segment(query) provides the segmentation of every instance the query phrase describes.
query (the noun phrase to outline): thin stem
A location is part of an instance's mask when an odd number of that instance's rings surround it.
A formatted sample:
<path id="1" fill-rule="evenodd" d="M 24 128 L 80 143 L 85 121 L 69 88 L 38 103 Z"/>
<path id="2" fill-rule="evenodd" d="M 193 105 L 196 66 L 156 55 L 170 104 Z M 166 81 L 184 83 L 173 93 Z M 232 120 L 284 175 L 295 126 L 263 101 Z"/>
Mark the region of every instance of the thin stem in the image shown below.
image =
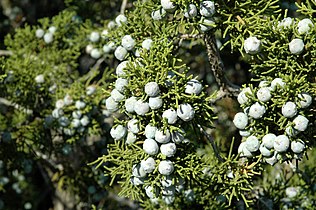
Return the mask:
<path id="1" fill-rule="evenodd" d="M 123 0 L 121 5 L 120 12 L 122 14 L 124 14 L 127 4 L 128 0 Z"/>
<path id="2" fill-rule="evenodd" d="M 219 161 L 224 162 L 224 160 L 221 156 L 217 147 L 213 138 L 211 138 L 213 137 L 209 135 L 200 124 L 197 124 L 197 125 L 202 133 L 204 134 L 207 139 L 208 139 L 212 146 L 216 156 L 219 160 Z"/>

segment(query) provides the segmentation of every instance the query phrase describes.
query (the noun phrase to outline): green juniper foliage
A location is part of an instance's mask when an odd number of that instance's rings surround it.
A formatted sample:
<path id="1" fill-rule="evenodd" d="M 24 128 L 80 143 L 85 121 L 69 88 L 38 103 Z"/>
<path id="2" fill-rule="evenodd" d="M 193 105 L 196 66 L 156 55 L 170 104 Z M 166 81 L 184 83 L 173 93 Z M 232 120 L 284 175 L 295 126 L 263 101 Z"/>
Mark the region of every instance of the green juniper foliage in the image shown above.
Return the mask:
<path id="1" fill-rule="evenodd" d="M 66 0 L 65 4 L 67 8 L 54 17 L 40 19 L 37 25 L 25 24 L 6 36 L 4 44 L 6 48 L 0 60 L 1 69 L 0 128 L 0 209 L 46 209 L 58 204 L 59 200 L 69 209 L 117 209 L 123 206 L 133 209 L 300 209 L 312 209 L 315 204 L 315 144 L 316 47 L 315 20 L 316 2 L 312 0 L 287 2 L 275 0 L 231 0 L 225 1 L 179 0 L 98 1 L 92 2 Z M 231 84 L 232 77 L 228 67 L 241 75 L 249 75 L 249 80 L 233 79 L 247 83 Z M 233 52 L 232 61 L 223 57 Z M 21 202 L 13 202 L 16 196 Z"/>

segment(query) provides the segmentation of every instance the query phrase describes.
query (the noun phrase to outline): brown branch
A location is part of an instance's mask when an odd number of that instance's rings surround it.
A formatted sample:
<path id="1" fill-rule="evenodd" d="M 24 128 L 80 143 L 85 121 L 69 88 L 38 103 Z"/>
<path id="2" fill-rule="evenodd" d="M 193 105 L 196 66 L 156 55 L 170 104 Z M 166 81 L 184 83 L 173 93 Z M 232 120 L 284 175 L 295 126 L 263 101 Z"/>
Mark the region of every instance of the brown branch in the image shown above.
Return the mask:
<path id="1" fill-rule="evenodd" d="M 240 93 L 239 87 L 233 84 L 225 77 L 224 72 L 224 66 L 222 62 L 221 61 L 219 51 L 216 45 L 215 36 L 205 35 L 204 40 L 206 45 L 208 58 L 211 68 L 212 71 L 216 81 L 221 91 L 226 91 L 225 96 L 236 96 Z"/>

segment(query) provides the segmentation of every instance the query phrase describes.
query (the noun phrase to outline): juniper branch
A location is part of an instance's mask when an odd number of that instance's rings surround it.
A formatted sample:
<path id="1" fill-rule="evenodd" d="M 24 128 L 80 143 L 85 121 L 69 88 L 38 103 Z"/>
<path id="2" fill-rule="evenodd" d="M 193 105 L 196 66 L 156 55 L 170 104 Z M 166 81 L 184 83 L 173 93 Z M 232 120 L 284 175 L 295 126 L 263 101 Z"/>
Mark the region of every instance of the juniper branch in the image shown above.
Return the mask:
<path id="1" fill-rule="evenodd" d="M 237 96 L 239 93 L 239 87 L 233 84 L 225 77 L 224 72 L 224 66 L 222 62 L 221 61 L 220 55 L 218 49 L 216 45 L 215 36 L 205 35 L 204 39 L 207 50 L 208 59 L 211 66 L 212 71 L 216 81 L 221 91 L 227 92 L 228 93 L 224 95 L 233 96 Z"/>

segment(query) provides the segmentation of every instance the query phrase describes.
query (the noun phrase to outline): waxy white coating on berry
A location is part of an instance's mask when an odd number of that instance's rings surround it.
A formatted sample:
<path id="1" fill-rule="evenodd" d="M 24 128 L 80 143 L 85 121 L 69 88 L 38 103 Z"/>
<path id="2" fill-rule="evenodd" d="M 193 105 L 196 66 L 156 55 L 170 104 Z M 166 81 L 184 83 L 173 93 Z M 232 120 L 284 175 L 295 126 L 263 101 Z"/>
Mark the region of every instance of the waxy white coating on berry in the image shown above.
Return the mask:
<path id="1" fill-rule="evenodd" d="M 123 125 L 119 125 L 115 127 L 113 127 L 111 128 L 110 135 L 111 135 L 113 139 L 118 140 L 120 140 L 124 138 L 127 133 L 127 131 L 126 127 L 122 126 Z"/>
<path id="2" fill-rule="evenodd" d="M 300 99 L 299 103 L 301 107 L 302 108 L 306 108 L 310 106 L 312 102 L 312 98 L 311 95 L 310 95 L 307 93 L 300 93 L 302 94 L 298 94 L 298 98 Z"/>
<path id="3" fill-rule="evenodd" d="M 176 143 L 178 144 L 179 143 L 183 142 L 184 138 L 184 131 L 182 128 L 182 132 L 178 131 L 172 132 L 171 135 L 171 140 Z"/>
<path id="4" fill-rule="evenodd" d="M 135 111 L 135 105 L 137 101 L 137 98 L 135 97 L 131 97 L 125 100 L 125 110 L 130 113 L 136 112 Z"/>
<path id="5" fill-rule="evenodd" d="M 100 38 L 100 34 L 97 32 L 94 31 L 90 33 L 89 40 L 92 42 L 98 42 Z"/>
<path id="6" fill-rule="evenodd" d="M 174 143 L 165 143 L 167 144 L 162 144 L 160 147 L 160 149 L 161 153 L 167 157 L 172 157 L 176 152 L 176 144 Z"/>
<path id="7" fill-rule="evenodd" d="M 103 39 L 107 38 L 107 37 L 109 33 L 109 31 L 105 29 L 103 31 L 102 29 L 101 36 Z"/>
<path id="8" fill-rule="evenodd" d="M 173 176 L 164 176 L 160 181 L 162 187 L 167 188 L 165 187 L 169 187 L 173 185 L 173 180 L 172 182 Z"/>
<path id="9" fill-rule="evenodd" d="M 111 47 L 108 45 L 107 44 L 103 45 L 103 49 L 102 47 L 104 53 L 108 54 L 109 53 L 112 51 Z"/>
<path id="10" fill-rule="evenodd" d="M 293 152 L 298 154 L 304 151 L 305 147 L 305 143 L 301 141 L 292 141 L 291 144 L 291 149 Z"/>
<path id="11" fill-rule="evenodd" d="M 107 110 L 111 111 L 109 112 L 114 112 L 118 110 L 118 104 L 112 97 L 108 97 L 110 98 L 107 98 L 105 102 L 106 102 L 106 106 Z"/>
<path id="12" fill-rule="evenodd" d="M 44 38 L 44 42 L 48 44 L 52 42 L 53 42 L 53 34 L 51 33 L 45 33 L 44 37 L 42 38 Z"/>
<path id="13" fill-rule="evenodd" d="M 175 193 L 175 186 L 172 186 L 168 187 L 162 188 L 162 191 L 161 191 L 164 196 L 173 196 Z"/>
<path id="14" fill-rule="evenodd" d="M 145 187 L 145 191 L 147 196 L 152 199 L 156 198 L 157 194 L 157 190 L 156 189 L 158 188 L 153 188 L 153 187 L 149 185 Z"/>
<path id="15" fill-rule="evenodd" d="M 246 147 L 248 151 L 252 152 L 256 152 L 259 148 L 260 147 L 260 143 L 257 137 L 255 136 L 250 136 L 246 139 L 245 143 L 245 147 Z"/>
<path id="16" fill-rule="evenodd" d="M 73 102 L 73 101 L 72 97 L 68 94 L 67 93 L 63 100 L 64 101 L 64 105 L 68 106 L 72 104 Z"/>
<path id="17" fill-rule="evenodd" d="M 264 156 L 266 157 L 270 157 L 273 153 L 267 148 L 263 145 L 265 144 L 261 144 L 259 148 L 260 153 Z"/>
<path id="18" fill-rule="evenodd" d="M 173 11 L 176 7 L 176 5 L 172 2 L 170 1 L 172 0 L 161 0 L 160 3 L 161 1 L 161 5 L 164 10 L 169 11 Z"/>
<path id="19" fill-rule="evenodd" d="M 136 42 L 132 37 L 131 35 L 125 35 L 122 39 L 121 45 L 122 43 L 122 45 L 125 49 L 130 51 L 131 50 L 135 47 L 136 43 Z"/>
<path id="20" fill-rule="evenodd" d="M 291 17 L 286 17 L 288 18 L 285 18 L 279 22 L 278 27 L 278 28 L 282 28 L 286 29 L 290 28 L 293 23 L 293 21 Z"/>
<path id="21" fill-rule="evenodd" d="M 299 22 L 297 26 L 298 32 L 301 34 L 308 33 L 314 26 L 313 22 L 310 19 L 306 18 L 300 21 Z"/>
<path id="22" fill-rule="evenodd" d="M 277 156 L 278 153 L 276 151 L 273 156 L 269 158 L 265 158 L 265 160 L 268 164 L 273 165 L 278 161 Z"/>
<path id="23" fill-rule="evenodd" d="M 211 18 L 202 18 L 201 22 L 203 23 L 199 24 L 200 29 L 202 32 L 206 32 L 210 30 L 215 26 L 212 25 L 215 25 L 215 21 Z"/>
<path id="24" fill-rule="evenodd" d="M 241 136 L 246 137 L 250 136 L 251 134 L 249 131 L 245 130 L 240 130 L 239 133 Z"/>
<path id="25" fill-rule="evenodd" d="M 151 15 L 152 19 L 157 21 L 162 19 L 165 15 L 166 14 L 166 10 L 165 10 L 162 8 L 158 10 L 152 12 Z"/>
<path id="26" fill-rule="evenodd" d="M 35 33 L 36 37 L 38 38 L 42 38 L 43 37 L 45 33 L 43 29 L 37 29 Z"/>
<path id="27" fill-rule="evenodd" d="M 91 57 L 95 59 L 99 59 L 101 56 L 101 52 L 97 49 L 95 48 L 91 50 L 90 55 Z"/>
<path id="28" fill-rule="evenodd" d="M 86 103 L 80 100 L 77 100 L 75 103 L 75 107 L 80 110 L 80 109 L 84 109 L 86 107 Z"/>
<path id="29" fill-rule="evenodd" d="M 96 87 L 91 85 L 92 86 L 88 86 L 86 89 L 86 93 L 88 96 L 93 95 L 96 91 Z"/>
<path id="30" fill-rule="evenodd" d="M 114 54 L 115 56 L 118 60 L 123 61 L 126 57 L 128 53 L 128 52 L 124 47 L 120 46 L 119 46 L 115 49 Z"/>
<path id="31" fill-rule="evenodd" d="M 150 50 L 151 46 L 152 46 L 153 40 L 149 38 L 147 39 L 145 39 L 142 43 L 142 48 L 147 49 L 145 50 Z"/>
<path id="32" fill-rule="evenodd" d="M 54 109 L 52 112 L 52 116 L 55 118 L 60 118 L 63 114 L 64 116 L 64 113 L 62 109 Z"/>
<path id="33" fill-rule="evenodd" d="M 265 80 L 261 81 L 260 81 L 258 85 L 258 87 L 263 88 L 264 87 L 268 87 L 269 86 L 269 82 Z M 269 88 L 269 90 L 270 90 L 270 89 Z"/>
<path id="34" fill-rule="evenodd" d="M 125 15 L 121 14 L 119 15 L 115 18 L 116 25 L 117 24 L 119 26 L 120 26 L 124 23 L 127 23 L 127 17 Z"/>
<path id="35" fill-rule="evenodd" d="M 271 86 L 270 84 L 272 90 L 274 90 L 278 87 L 279 88 L 284 88 L 285 84 L 281 78 L 276 78 L 271 82 Z"/>
<path id="36" fill-rule="evenodd" d="M 157 130 L 157 129 L 156 127 L 149 124 L 145 127 L 144 135 L 145 133 L 146 138 L 150 138 L 153 139 L 155 138 L 155 134 Z"/>
<path id="37" fill-rule="evenodd" d="M 80 121 L 81 125 L 85 127 L 86 126 L 90 123 L 89 117 L 85 115 L 80 119 Z"/>
<path id="38" fill-rule="evenodd" d="M 137 140 L 137 136 L 133 133 L 132 132 L 128 132 L 127 135 L 126 139 L 126 143 L 131 145 L 132 144 Z"/>
<path id="39" fill-rule="evenodd" d="M 270 133 L 266 134 L 262 139 L 262 142 L 265 147 L 269 149 L 275 148 L 274 147 L 274 143 L 276 136 L 276 135 L 272 133 Z"/>
<path id="40" fill-rule="evenodd" d="M 261 117 L 265 114 L 266 110 L 265 106 L 261 105 L 257 102 L 255 104 L 251 105 L 250 109 L 249 110 L 249 116 L 254 117 L 252 118 L 256 119 L 263 118 Z"/>
<path id="41" fill-rule="evenodd" d="M 174 201 L 175 200 L 175 196 L 169 195 L 162 195 L 162 199 L 167 205 L 171 205 Z"/>
<path id="42" fill-rule="evenodd" d="M 89 44 L 85 47 L 85 52 L 88 54 L 90 54 L 93 49 L 94 49 L 93 45 Z"/>
<path id="43" fill-rule="evenodd" d="M 201 1 L 200 8 L 200 14 L 205 17 L 210 17 L 214 15 L 215 13 L 215 5 L 213 1 L 203 1 L 202 3 Z"/>
<path id="44" fill-rule="evenodd" d="M 156 82 L 148 82 L 145 86 L 145 92 L 148 96 L 153 97 L 157 96 L 158 95 L 160 91 L 159 86 Z"/>
<path id="45" fill-rule="evenodd" d="M 35 78 L 35 82 L 38 84 L 41 84 L 45 82 L 44 75 L 43 74 L 39 74 L 41 75 L 37 75 Z"/>
<path id="46" fill-rule="evenodd" d="M 163 101 L 160 96 L 156 97 L 150 97 L 149 100 L 149 104 L 150 108 L 154 110 L 157 109 L 158 109 L 162 106 L 163 102 Z"/>
<path id="47" fill-rule="evenodd" d="M 192 79 L 191 80 L 187 82 L 185 89 L 185 93 L 190 94 L 195 94 L 197 95 L 201 93 L 203 87 L 201 83 L 198 80 Z"/>
<path id="48" fill-rule="evenodd" d="M 178 108 L 177 109 L 177 113 L 178 117 L 182 119 L 184 121 L 189 121 L 193 119 L 195 114 L 195 111 L 193 107 L 189 104 L 185 103 L 186 104 L 180 104 Z"/>
<path id="49" fill-rule="evenodd" d="M 254 54 L 258 53 L 260 49 L 261 41 L 255 37 L 249 37 L 245 40 L 244 44 L 244 48 L 246 52 L 246 53 L 250 54 Z"/>
<path id="50" fill-rule="evenodd" d="M 135 134 L 137 134 L 140 130 L 139 126 L 138 122 L 139 123 L 137 119 L 132 119 L 128 121 L 127 126 L 129 131 Z"/>
<path id="51" fill-rule="evenodd" d="M 240 112 L 238 113 L 234 116 L 234 118 L 233 122 L 235 126 L 239 129 L 244 130 L 248 123 L 248 118 L 246 114 L 242 112 Z"/>
<path id="52" fill-rule="evenodd" d="M 118 78 L 115 83 L 115 90 L 116 88 L 119 92 L 123 93 L 125 89 L 128 84 L 128 80 L 123 78 Z"/>
<path id="53" fill-rule="evenodd" d="M 292 54 L 297 55 L 298 55 L 302 53 L 304 49 L 304 45 L 305 47 L 303 40 L 301 39 L 296 38 L 292 40 L 289 44 L 289 49 Z"/>
<path id="54" fill-rule="evenodd" d="M 295 129 L 299 131 L 305 131 L 307 128 L 309 121 L 305 116 L 299 115 L 293 120 L 293 121 L 295 125 L 294 128 Z"/>
<path id="55" fill-rule="evenodd" d="M 60 99 L 56 101 L 55 106 L 58 110 L 59 109 L 63 108 L 65 104 L 63 99 Z"/>
<path id="56" fill-rule="evenodd" d="M 152 139 L 146 139 L 143 144 L 143 149 L 145 152 L 146 153 L 150 155 L 154 155 L 158 154 L 159 150 L 159 147 L 156 141 Z"/>
<path id="57" fill-rule="evenodd" d="M 253 156 L 251 152 L 246 148 L 246 142 L 241 142 L 241 143 L 238 148 L 238 152 L 240 155 L 240 157 L 251 157 Z"/>
<path id="58" fill-rule="evenodd" d="M 72 112 L 72 117 L 76 119 L 80 119 L 82 116 L 82 114 L 80 110 L 76 110 Z"/>
<path id="59" fill-rule="evenodd" d="M 77 128 L 81 126 L 80 120 L 78 119 L 73 119 L 71 123 L 72 127 Z"/>
<path id="60" fill-rule="evenodd" d="M 128 65 L 129 61 L 124 61 L 119 64 L 118 65 L 116 68 L 116 73 L 118 77 L 126 76 L 126 73 L 125 73 L 127 65 Z"/>
<path id="61" fill-rule="evenodd" d="M 117 90 L 115 89 L 114 88 L 111 92 L 111 97 L 117 102 L 123 101 L 122 100 L 126 97 L 124 95 Z"/>
<path id="62" fill-rule="evenodd" d="M 158 169 L 159 173 L 163 175 L 169 175 L 173 173 L 174 169 L 173 163 L 169 160 L 162 160 L 159 164 Z"/>
<path id="63" fill-rule="evenodd" d="M 141 165 L 142 164 L 135 164 L 134 166 L 133 164 L 132 171 L 132 175 L 139 178 L 142 178 L 146 176 L 146 173 Z"/>
<path id="64" fill-rule="evenodd" d="M 258 100 L 263 101 L 261 102 L 266 102 L 270 100 L 271 98 L 271 93 L 269 88 L 267 87 L 263 87 L 258 90 L 256 95 L 257 95 Z"/>
<path id="65" fill-rule="evenodd" d="M 54 33 L 56 32 L 57 28 L 54 26 L 50 26 L 48 29 L 49 32 L 53 34 Z"/>
<path id="66" fill-rule="evenodd" d="M 238 101 L 240 105 L 245 104 L 248 100 L 247 94 L 252 94 L 251 89 L 248 87 L 247 87 L 243 89 L 239 94 L 237 98 L 237 102 Z"/>
<path id="67" fill-rule="evenodd" d="M 171 137 L 169 130 L 166 130 L 166 132 L 161 131 L 163 130 L 158 130 L 157 128 L 155 135 L 155 140 L 160 143 L 168 143 L 170 141 Z"/>
<path id="68" fill-rule="evenodd" d="M 285 135 L 280 135 L 276 137 L 274 143 L 274 147 L 275 151 L 279 152 L 283 152 L 287 151 L 290 145 L 290 141 L 288 137 Z"/>
<path id="69" fill-rule="evenodd" d="M 285 190 L 286 196 L 289 198 L 293 198 L 297 196 L 299 192 L 299 187 L 287 187 Z"/>
<path id="70" fill-rule="evenodd" d="M 170 124 L 175 124 L 178 118 L 177 113 L 176 111 L 172 109 L 167 109 L 169 110 L 165 110 L 162 115 L 162 118 L 166 118 L 169 125 Z"/>
<path id="71" fill-rule="evenodd" d="M 70 123 L 69 119 L 67 117 L 63 116 L 58 119 L 59 124 L 63 127 L 67 127 Z"/>
<path id="72" fill-rule="evenodd" d="M 130 180 L 133 185 L 136 186 L 143 185 L 145 180 L 145 178 L 131 177 L 131 180 Z"/>
<path id="73" fill-rule="evenodd" d="M 291 102 L 286 102 L 282 107 L 282 115 L 285 117 L 290 118 L 294 117 L 297 113 L 297 108 L 295 103 Z"/>
<path id="74" fill-rule="evenodd" d="M 137 114 L 141 116 L 144 116 L 148 111 L 149 113 L 149 104 L 146 102 L 144 102 L 140 100 L 138 100 L 134 105 L 134 110 L 136 113 Z"/>
<path id="75" fill-rule="evenodd" d="M 112 21 L 109 21 L 107 25 L 108 28 L 110 29 L 114 29 L 116 26 L 116 22 Z"/>
<path id="76" fill-rule="evenodd" d="M 141 163 L 141 165 L 143 169 L 146 173 L 151 173 L 155 170 L 156 164 L 156 160 L 155 162 L 154 158 L 150 157 L 145 160 L 142 160 Z"/>
<path id="77" fill-rule="evenodd" d="M 197 16 L 197 7 L 193 4 L 189 4 L 187 8 L 185 9 L 184 16 L 187 18 L 191 18 Z"/>
<path id="78" fill-rule="evenodd" d="M 287 126 L 289 127 L 286 127 L 285 132 L 287 135 L 288 136 L 290 137 L 295 136 L 300 132 L 296 130 L 291 126 Z"/>
<path id="79" fill-rule="evenodd" d="M 186 201 L 191 202 L 193 202 L 195 199 L 195 195 L 193 190 L 191 189 L 187 189 L 189 190 L 186 190 L 182 193 L 184 193 L 184 198 L 185 196 Z"/>
<path id="80" fill-rule="evenodd" d="M 75 134 L 75 130 L 70 128 L 63 128 L 64 135 L 65 134 L 69 136 L 73 136 Z"/>

